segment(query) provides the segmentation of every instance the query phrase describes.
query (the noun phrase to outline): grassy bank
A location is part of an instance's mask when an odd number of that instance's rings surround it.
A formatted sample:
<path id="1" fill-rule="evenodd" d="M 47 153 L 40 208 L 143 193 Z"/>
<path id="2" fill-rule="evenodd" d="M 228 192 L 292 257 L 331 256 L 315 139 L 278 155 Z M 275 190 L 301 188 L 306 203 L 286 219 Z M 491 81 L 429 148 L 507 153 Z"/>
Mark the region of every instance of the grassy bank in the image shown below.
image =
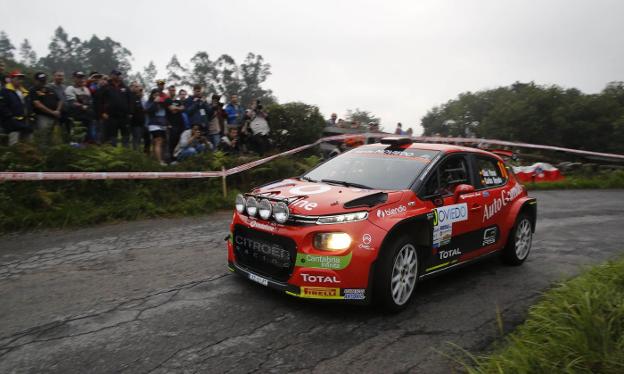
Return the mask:
<path id="1" fill-rule="evenodd" d="M 606 172 L 596 173 L 589 175 L 571 175 L 560 181 L 552 182 L 528 183 L 525 186 L 530 190 L 548 190 L 571 189 L 603 189 L 624 188 L 624 171 L 613 171 L 611 172 Z"/>
<path id="2" fill-rule="evenodd" d="M 177 180 L 123 180 L 81 181 L 11 182 L 0 183 L 0 232 L 4 232 L 46 227 L 71 227 L 112 221 L 131 220 L 154 217 L 181 216 L 204 214 L 223 208 L 231 208 L 237 191 L 244 191 L 255 185 L 282 178 L 299 174 L 318 162 L 318 157 L 300 157 L 280 158 L 251 170 L 227 178 L 228 190 L 227 198 L 223 196 L 221 178 Z M 222 166 L 229 168 L 259 158 L 247 156 L 230 157 L 218 152 L 195 157 L 175 166 L 164 167 L 141 153 L 121 148 L 95 147 L 80 149 L 67 146 L 59 146 L 44 152 L 32 145 L 22 144 L 12 147 L 0 148 L 0 170 L 39 171 L 187 171 L 220 170 Z"/>
<path id="3" fill-rule="evenodd" d="M 491 355 L 473 358 L 474 365 L 464 365 L 468 373 L 624 373 L 624 259 L 595 267 L 578 277 L 561 284 L 546 293 L 539 303 L 531 307 L 526 321 L 511 334 L 505 340 Z"/>

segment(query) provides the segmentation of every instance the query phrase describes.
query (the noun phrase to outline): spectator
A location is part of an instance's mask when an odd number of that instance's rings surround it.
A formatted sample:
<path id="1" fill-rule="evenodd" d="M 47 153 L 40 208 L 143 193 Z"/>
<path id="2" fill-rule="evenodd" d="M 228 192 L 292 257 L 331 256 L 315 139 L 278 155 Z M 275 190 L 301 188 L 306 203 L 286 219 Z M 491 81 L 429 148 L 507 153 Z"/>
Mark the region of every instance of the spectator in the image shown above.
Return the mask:
<path id="1" fill-rule="evenodd" d="M 0 89 L 5 86 L 5 85 L 7 78 L 5 75 L 5 62 L 2 60 L 0 60 Z"/>
<path id="2" fill-rule="evenodd" d="M 239 136 L 238 138 L 239 129 L 238 127 L 232 126 L 233 127 L 228 127 L 228 131 L 226 136 L 222 137 L 221 141 L 218 148 L 221 151 L 227 154 L 234 155 L 240 153 L 239 142 Z"/>
<path id="3" fill-rule="evenodd" d="M 106 139 L 114 148 L 117 144 L 118 133 L 121 133 L 123 147 L 129 147 L 129 122 L 132 112 L 132 107 L 130 91 L 126 86 L 121 79 L 122 72 L 113 69 L 110 76 L 110 80 L 105 84 L 100 80 L 101 93 L 98 97 L 100 114 L 100 118 L 103 120 Z"/>
<path id="4" fill-rule="evenodd" d="M 182 113 L 182 115 L 184 122 L 184 130 L 191 129 L 190 122 L 188 115 L 186 111 L 186 103 L 188 96 L 187 91 L 183 89 L 181 89 L 178 94 L 180 102 L 184 105 L 185 109 Z"/>
<path id="5" fill-rule="evenodd" d="M 177 160 L 180 161 L 197 154 L 202 153 L 211 148 L 210 144 L 202 134 L 202 127 L 198 124 L 194 124 L 192 128 L 184 131 L 181 135 L 178 145 L 176 146 L 174 154 Z"/>
<path id="6" fill-rule="evenodd" d="M 208 119 L 209 117 L 207 132 L 208 138 L 214 149 L 216 149 L 224 133 L 225 121 L 226 115 L 223 109 L 223 106 L 220 102 L 220 95 L 216 94 L 213 94 L 209 112 L 208 113 Z"/>
<path id="7" fill-rule="evenodd" d="M 167 108 L 168 136 L 168 152 L 172 159 L 174 158 L 174 152 L 182 133 L 185 129 L 185 119 L 183 115 L 185 111 L 184 103 L 176 95 L 176 87 L 172 85 L 168 87 L 168 98 L 165 100 Z"/>
<path id="8" fill-rule="evenodd" d="M 24 75 L 17 71 L 13 71 L 9 75 L 4 86 L 0 88 L 0 123 L 5 131 L 9 133 L 9 145 L 13 145 L 17 142 L 19 137 L 24 140 L 28 140 L 32 131 L 32 127 L 28 124 L 26 118 L 27 114 L 26 103 L 28 95 L 28 91 L 23 87 L 22 82 Z M 17 137 L 11 135 L 16 133 Z"/>
<path id="9" fill-rule="evenodd" d="M 347 126 L 346 122 L 342 119 L 339 119 L 337 123 L 337 126 L 340 127 L 345 127 Z"/>
<path id="10" fill-rule="evenodd" d="M 264 154 L 268 147 L 268 136 L 270 129 L 267 118 L 267 114 L 263 111 L 263 107 L 258 99 L 249 111 L 247 111 L 248 122 L 242 131 L 247 135 L 247 142 L 252 150 L 260 154 Z"/>
<path id="11" fill-rule="evenodd" d="M 104 136 L 103 123 L 100 119 L 98 113 L 100 113 L 99 106 L 99 97 L 101 93 L 100 86 L 100 82 L 103 76 L 97 72 L 93 71 L 89 74 L 89 78 L 87 80 L 86 85 L 89 90 L 91 94 L 93 105 L 94 110 L 96 114 L 94 124 L 96 131 L 96 136 L 95 140 L 97 144 L 101 144 Z"/>
<path id="12" fill-rule="evenodd" d="M 193 96 L 186 99 L 185 103 L 186 113 L 187 113 L 190 125 L 198 125 L 202 128 L 202 132 L 205 132 L 207 130 L 208 122 L 208 112 L 211 110 L 203 95 L 203 90 L 202 86 L 197 84 L 193 88 Z"/>
<path id="13" fill-rule="evenodd" d="M 399 121 L 397 124 L 397 126 L 394 132 L 395 135 L 403 135 L 404 133 L 404 131 L 402 129 L 402 125 Z"/>
<path id="14" fill-rule="evenodd" d="M 97 133 L 95 123 L 95 114 L 91 92 L 86 86 L 85 74 L 79 71 L 73 73 L 74 83 L 73 85 L 66 88 L 65 92 L 67 112 L 69 112 L 69 116 L 75 120 L 80 122 L 87 131 L 85 142 L 93 144 L 97 142 Z"/>
<path id="15" fill-rule="evenodd" d="M 237 95 L 231 95 L 230 101 L 226 106 L 224 110 L 227 116 L 227 124 L 229 127 L 233 126 L 240 127 L 243 121 L 244 117 L 244 109 L 239 104 L 239 100 Z"/>
<path id="16" fill-rule="evenodd" d="M 163 154 L 163 148 L 166 137 L 167 124 L 166 115 L 166 103 L 158 89 L 153 89 L 150 94 L 146 107 L 146 111 L 148 118 L 148 127 L 152 140 L 152 147 L 155 158 L 159 161 L 161 165 L 165 165 Z"/>
<path id="17" fill-rule="evenodd" d="M 143 152 L 149 155 L 150 143 L 150 137 L 149 132 L 145 125 L 146 121 L 145 106 L 143 95 L 143 87 L 136 82 L 132 82 L 130 86 L 132 105 L 132 117 L 130 125 L 131 126 L 132 144 L 132 150 L 138 150 L 142 142 L 143 144 Z"/>
<path id="18" fill-rule="evenodd" d="M 61 115 L 59 122 L 63 131 L 64 137 L 68 142 L 71 131 L 72 124 L 69 118 L 69 114 L 68 110 L 66 106 L 66 99 L 65 92 L 67 87 L 64 84 L 65 75 L 63 71 L 56 70 L 53 75 L 53 81 L 51 87 L 55 92 L 59 98 L 61 102 L 61 107 L 60 111 Z"/>
<path id="19" fill-rule="evenodd" d="M 332 113 L 329 120 L 327 120 L 326 125 L 327 126 L 336 126 L 337 122 L 337 115 L 336 113 Z"/>
<path id="20" fill-rule="evenodd" d="M 160 79 L 156 81 L 157 88 L 156 86 L 156 88 L 163 99 L 169 96 L 167 94 L 165 91 L 165 80 Z"/>
<path id="21" fill-rule="evenodd" d="M 44 72 L 39 72 L 34 75 L 35 85 L 31 90 L 31 99 L 34 113 L 36 113 L 36 119 L 35 134 L 39 139 L 41 146 L 46 147 L 53 143 L 53 137 L 54 127 L 60 124 L 62 100 L 51 86 L 47 86 L 47 76 Z"/>
<path id="22" fill-rule="evenodd" d="M 409 135 L 407 136 L 411 137 L 413 136 L 413 129 L 410 127 L 405 133 L 405 135 Z"/>

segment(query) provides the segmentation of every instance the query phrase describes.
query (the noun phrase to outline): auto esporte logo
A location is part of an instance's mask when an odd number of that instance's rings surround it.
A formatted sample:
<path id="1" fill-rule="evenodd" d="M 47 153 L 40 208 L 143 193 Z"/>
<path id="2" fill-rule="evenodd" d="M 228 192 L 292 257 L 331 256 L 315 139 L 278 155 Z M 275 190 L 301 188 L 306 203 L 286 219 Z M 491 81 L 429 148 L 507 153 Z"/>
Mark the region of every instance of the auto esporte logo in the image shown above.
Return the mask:
<path id="1" fill-rule="evenodd" d="M 389 208 L 385 209 L 381 208 L 377 210 L 377 214 L 376 212 L 378 218 L 384 218 L 387 216 L 391 216 L 405 212 L 407 210 L 406 206 L 402 205 L 399 206 L 394 208 Z"/>

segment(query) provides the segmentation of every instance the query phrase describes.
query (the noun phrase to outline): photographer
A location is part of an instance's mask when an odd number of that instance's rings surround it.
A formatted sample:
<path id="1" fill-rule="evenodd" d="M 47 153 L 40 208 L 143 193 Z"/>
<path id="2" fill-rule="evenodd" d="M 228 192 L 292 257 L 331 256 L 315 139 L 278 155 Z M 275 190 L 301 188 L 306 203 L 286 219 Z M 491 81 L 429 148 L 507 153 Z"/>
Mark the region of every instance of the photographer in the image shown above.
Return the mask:
<path id="1" fill-rule="evenodd" d="M 209 141 L 210 141 L 215 149 L 216 149 L 224 133 L 226 114 L 223 109 L 223 105 L 220 101 L 220 95 L 215 94 L 212 95 L 212 99 L 210 107 L 210 111 L 208 114 L 209 121 L 207 131 Z"/>
<path id="2" fill-rule="evenodd" d="M 263 111 L 263 107 L 260 100 L 256 100 L 254 105 L 246 114 L 247 120 L 242 131 L 246 138 L 246 140 L 249 145 L 250 149 L 262 155 L 268 150 L 269 144 L 268 136 L 270 129 L 267 119 L 268 117 L 267 113 Z"/>
<path id="3" fill-rule="evenodd" d="M 192 128 L 184 131 L 180 137 L 180 140 L 175 149 L 174 155 L 178 161 L 180 161 L 197 154 L 202 153 L 211 148 L 211 145 L 202 134 L 201 130 L 201 126 L 196 124 L 192 126 Z"/>
<path id="4" fill-rule="evenodd" d="M 193 86 L 193 95 L 189 97 L 184 101 L 184 105 L 188 119 L 190 125 L 199 125 L 202 131 L 206 131 L 208 124 L 208 115 L 210 108 L 203 95 L 203 89 L 201 85 L 198 84 Z"/>
<path id="5" fill-rule="evenodd" d="M 152 138 L 152 147 L 155 158 L 159 161 L 161 165 L 165 165 L 163 158 L 163 145 L 166 138 L 167 123 L 166 118 L 166 105 L 165 100 L 157 89 L 153 89 L 150 94 L 146 107 L 146 111 L 148 118 L 148 129 Z"/>

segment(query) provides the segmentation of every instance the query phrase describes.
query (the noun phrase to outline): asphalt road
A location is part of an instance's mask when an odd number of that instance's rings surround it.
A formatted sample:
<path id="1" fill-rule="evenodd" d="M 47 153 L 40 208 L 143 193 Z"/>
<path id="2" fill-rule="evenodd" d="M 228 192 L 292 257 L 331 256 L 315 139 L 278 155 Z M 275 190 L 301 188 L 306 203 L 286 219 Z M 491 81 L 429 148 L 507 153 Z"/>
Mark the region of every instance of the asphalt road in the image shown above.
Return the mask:
<path id="1" fill-rule="evenodd" d="M 229 212 L 193 219 L 152 220 L 83 229 L 16 234 L 0 237 L 0 373 L 43 372 L 72 373 L 147 372 L 330 372 L 404 372 L 445 373 L 451 371 L 457 351 L 453 344 L 473 352 L 484 352 L 500 334 L 496 321 L 496 310 L 500 310 L 506 332 L 522 321 L 528 308 L 548 286 L 587 267 L 624 253 L 624 191 L 558 191 L 533 193 L 538 199 L 539 218 L 532 253 L 522 267 L 506 267 L 495 258 L 419 284 L 413 304 L 401 314 L 389 316 L 370 308 L 304 301 L 271 291 L 227 272 L 225 238 L 230 216 Z"/>

